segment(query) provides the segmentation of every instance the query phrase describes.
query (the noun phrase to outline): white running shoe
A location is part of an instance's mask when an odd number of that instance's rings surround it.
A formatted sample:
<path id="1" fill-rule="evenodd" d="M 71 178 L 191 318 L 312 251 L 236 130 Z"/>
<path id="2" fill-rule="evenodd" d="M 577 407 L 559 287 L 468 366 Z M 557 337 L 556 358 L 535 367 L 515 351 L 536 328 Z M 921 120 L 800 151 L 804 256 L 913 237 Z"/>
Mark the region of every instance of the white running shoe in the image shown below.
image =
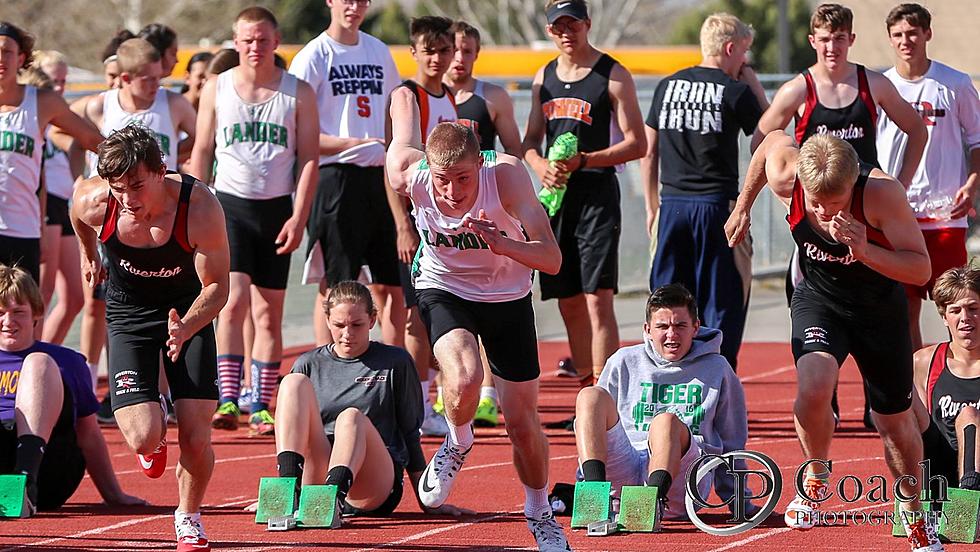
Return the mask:
<path id="1" fill-rule="evenodd" d="M 194 518 L 186 515 L 178 515 L 175 519 L 175 529 L 177 537 L 177 552 L 210 552 L 211 548 L 199 517 Z"/>
<path id="2" fill-rule="evenodd" d="M 447 436 L 437 452 L 430 461 L 423 472 L 418 486 L 419 498 L 424 505 L 430 508 L 435 508 L 441 506 L 449 496 L 455 479 L 472 447 L 464 451 L 460 448 L 450 444 Z"/>
<path id="3" fill-rule="evenodd" d="M 938 536 L 938 517 L 934 515 L 920 516 L 913 520 L 909 519 L 916 514 L 902 510 L 900 515 L 912 552 L 944 552 L 944 547 Z"/>
<path id="4" fill-rule="evenodd" d="M 540 519 L 526 518 L 528 527 L 535 539 L 539 552 L 572 552 L 572 549 L 568 543 L 561 525 L 555 520 L 553 514 L 550 512 Z"/>
<path id="5" fill-rule="evenodd" d="M 424 419 L 420 429 L 421 436 L 428 436 L 445 437 L 449 431 L 448 424 L 444 416 L 434 412 L 430 412 Z"/>
<path id="6" fill-rule="evenodd" d="M 808 530 L 818 524 L 821 503 L 810 499 L 821 499 L 827 496 L 828 490 L 828 485 L 826 480 L 813 477 L 807 477 L 804 483 L 804 489 L 808 497 L 804 497 L 797 495 L 787 507 L 783 518 L 788 528 L 799 530 Z"/>

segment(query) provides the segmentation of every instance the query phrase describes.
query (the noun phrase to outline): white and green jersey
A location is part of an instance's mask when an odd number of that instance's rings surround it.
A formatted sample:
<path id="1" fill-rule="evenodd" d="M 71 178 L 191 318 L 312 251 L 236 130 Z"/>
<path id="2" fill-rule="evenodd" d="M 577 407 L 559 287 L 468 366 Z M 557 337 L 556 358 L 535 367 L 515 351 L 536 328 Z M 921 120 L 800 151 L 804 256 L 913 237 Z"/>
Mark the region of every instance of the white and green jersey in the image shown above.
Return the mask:
<path id="1" fill-rule="evenodd" d="M 215 157 L 217 165 L 215 173 L 215 190 L 245 199 L 264 200 L 292 194 L 295 188 L 294 169 L 296 158 L 296 108 L 297 78 L 282 70 L 278 89 L 269 99 L 259 103 L 248 103 L 241 99 L 234 86 L 235 69 L 219 74 L 216 85 L 215 104 Z"/>
<path id="2" fill-rule="evenodd" d="M 25 85 L 22 102 L 16 109 L 0 113 L 0 235 L 15 238 L 35 239 L 40 237 L 41 224 L 39 199 L 37 193 L 40 180 L 43 139 L 38 123 L 37 88 Z"/>
<path id="3" fill-rule="evenodd" d="M 71 199 L 73 191 L 74 179 L 71 172 L 67 153 L 55 146 L 49 138 L 51 126 L 46 131 L 43 153 L 43 173 L 45 181 L 45 186 L 47 193 L 66 200 Z"/>
<path id="4" fill-rule="evenodd" d="M 413 283 L 416 289 L 440 289 L 466 300 L 481 302 L 504 302 L 523 298 L 531 291 L 532 269 L 508 257 L 493 253 L 485 242 L 473 231 L 460 227 L 462 219 L 445 215 L 436 205 L 431 175 L 427 162 L 423 159 L 419 163 L 409 185 L 409 193 L 413 203 L 416 226 L 421 240 L 412 268 Z M 496 178 L 496 151 L 484 151 L 484 164 L 480 170 L 476 201 L 469 211 L 470 217 L 477 218 L 481 209 L 507 237 L 522 239 L 526 237 L 520 221 L 510 215 L 503 206 L 498 194 Z"/>
<path id="5" fill-rule="evenodd" d="M 168 91 L 161 88 L 157 91 L 154 101 L 148 109 L 136 112 L 126 111 L 121 105 L 119 99 L 120 89 L 113 89 L 103 93 L 103 119 L 101 131 L 103 135 L 107 137 L 114 131 L 135 123 L 148 128 L 156 137 L 163 155 L 165 165 L 167 169 L 177 171 L 177 154 L 178 138 L 170 111 Z"/>

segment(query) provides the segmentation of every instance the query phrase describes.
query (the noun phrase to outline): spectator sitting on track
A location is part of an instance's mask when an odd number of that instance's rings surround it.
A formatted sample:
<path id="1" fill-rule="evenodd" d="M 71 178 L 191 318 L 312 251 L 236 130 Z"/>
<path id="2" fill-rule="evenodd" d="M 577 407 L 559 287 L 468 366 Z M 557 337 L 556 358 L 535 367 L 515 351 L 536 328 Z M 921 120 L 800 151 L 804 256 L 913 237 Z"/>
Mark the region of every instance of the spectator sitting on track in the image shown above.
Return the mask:
<path id="1" fill-rule="evenodd" d="M 297 477 L 297 493 L 301 484 L 333 484 L 338 486 L 338 498 L 345 514 L 376 516 L 389 516 L 401 501 L 403 469 L 409 472 L 413 489 L 417 489 L 419 480 L 426 463 L 421 446 L 419 430 L 423 415 L 420 385 L 410 356 L 404 349 L 370 341 L 369 332 L 376 322 L 377 312 L 368 288 L 356 282 L 346 281 L 335 284 L 323 305 L 333 343 L 319 347 L 301 356 L 279 386 L 275 427 L 278 473 L 280 477 Z M 425 513 L 457 515 L 472 513 L 448 504 L 435 508 L 424 507 L 418 502 Z"/>
<path id="2" fill-rule="evenodd" d="M 596 385 L 582 389 L 577 396 L 575 429 L 580 468 L 577 478 L 589 481 L 611 481 L 615 497 L 623 485 L 646 485 L 658 488 L 658 512 L 672 518 L 685 518 L 685 485 L 680 481 L 672 485 L 673 479 L 684 475 L 703 453 L 719 454 L 744 448 L 747 436 L 747 412 L 741 383 L 719 350 L 723 335 L 719 330 L 699 326 L 696 300 L 682 285 L 670 284 L 656 289 L 647 300 L 643 344 L 621 348 L 609 358 Z M 709 496 L 712 478 L 704 478 L 699 484 L 701 496 Z"/>
<path id="3" fill-rule="evenodd" d="M 104 502 L 113 505 L 145 505 L 144 499 L 125 494 L 121 489 L 113 471 L 105 441 L 95 419 L 98 403 L 92 391 L 89 371 L 82 356 L 70 349 L 35 340 L 33 331 L 44 312 L 40 291 L 28 273 L 20 268 L 0 265 L 0 473 L 27 474 L 26 499 L 28 503 L 24 518 L 38 510 L 56 510 L 74 494 L 87 469 Z"/>
<path id="4" fill-rule="evenodd" d="M 913 406 L 923 437 L 925 455 L 932 463 L 932 472 L 946 475 L 949 481 L 955 481 L 958 474 L 959 488 L 980 490 L 977 459 L 980 455 L 978 451 L 977 427 L 980 423 L 978 404 L 980 400 L 980 269 L 968 265 L 947 270 L 937 280 L 932 292 L 939 313 L 951 336 L 950 341 L 920 349 L 914 355 L 914 380 L 918 399 Z M 956 467 L 945 468 L 954 462 Z"/>

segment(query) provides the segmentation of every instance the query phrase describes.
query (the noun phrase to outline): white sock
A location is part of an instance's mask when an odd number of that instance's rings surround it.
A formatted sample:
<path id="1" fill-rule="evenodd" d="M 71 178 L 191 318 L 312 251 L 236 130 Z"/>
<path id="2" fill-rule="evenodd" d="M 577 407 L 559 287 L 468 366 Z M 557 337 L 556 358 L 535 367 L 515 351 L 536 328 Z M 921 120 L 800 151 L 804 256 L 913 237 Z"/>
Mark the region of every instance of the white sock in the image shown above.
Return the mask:
<path id="1" fill-rule="evenodd" d="M 473 445 L 474 437 L 471 425 L 467 423 L 461 426 L 456 426 L 451 423 L 448 424 L 449 432 L 449 439 L 450 443 L 465 450 L 469 449 Z"/>
<path id="2" fill-rule="evenodd" d="M 437 401 L 440 401 L 443 397 L 443 389 L 442 385 L 438 385 L 437 388 Z"/>
<path id="3" fill-rule="evenodd" d="M 541 519 L 552 512 L 552 508 L 548 499 L 547 486 L 540 489 L 534 489 L 524 484 L 525 495 L 526 497 L 524 511 L 526 517 L 533 519 Z"/>
<path id="4" fill-rule="evenodd" d="M 482 386 L 480 393 L 480 399 L 491 398 L 494 402 L 495 405 L 499 402 L 497 390 L 491 386 Z"/>
<path id="5" fill-rule="evenodd" d="M 199 522 L 201 518 L 200 512 L 191 513 L 183 512 L 178 510 L 174 512 L 175 521 L 178 522 L 186 518 L 190 519 L 190 520 Z"/>

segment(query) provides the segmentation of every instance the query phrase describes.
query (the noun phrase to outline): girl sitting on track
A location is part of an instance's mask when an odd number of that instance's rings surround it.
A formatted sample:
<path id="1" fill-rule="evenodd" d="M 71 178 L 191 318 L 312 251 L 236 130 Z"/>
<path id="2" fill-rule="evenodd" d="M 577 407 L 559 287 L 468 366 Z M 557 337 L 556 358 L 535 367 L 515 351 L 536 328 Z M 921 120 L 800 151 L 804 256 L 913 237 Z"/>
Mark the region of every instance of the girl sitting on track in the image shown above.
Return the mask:
<path id="1" fill-rule="evenodd" d="M 279 386 L 275 428 L 279 477 L 297 477 L 297 493 L 301 484 L 333 484 L 338 486 L 338 498 L 345 515 L 389 516 L 399 504 L 403 491 L 403 469 L 408 471 L 415 490 L 426 463 L 421 447 L 419 430 L 423 413 L 420 386 L 411 357 L 402 349 L 370 340 L 369 332 L 376 322 L 377 311 L 367 287 L 348 280 L 335 286 L 323 305 L 333 343 L 302 354 Z M 419 505 L 425 513 L 458 515 L 470 512 L 447 504 L 435 509 Z"/>

